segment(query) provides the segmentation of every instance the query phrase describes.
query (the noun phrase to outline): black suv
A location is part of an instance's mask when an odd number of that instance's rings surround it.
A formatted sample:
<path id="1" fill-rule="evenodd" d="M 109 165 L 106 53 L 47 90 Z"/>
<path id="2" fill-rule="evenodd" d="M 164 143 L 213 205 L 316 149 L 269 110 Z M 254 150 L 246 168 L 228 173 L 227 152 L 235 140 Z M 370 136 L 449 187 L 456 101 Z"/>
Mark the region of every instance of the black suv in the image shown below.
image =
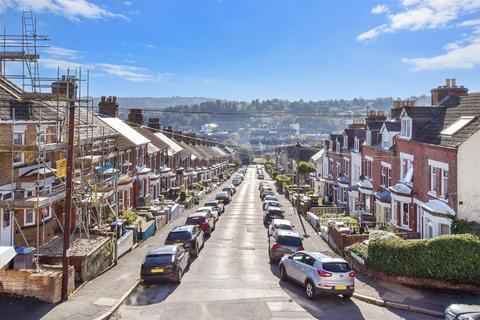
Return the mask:
<path id="1" fill-rule="evenodd" d="M 169 245 L 150 249 L 147 254 L 141 266 L 141 270 L 140 274 L 141 278 L 144 282 L 157 281 L 172 281 L 180 284 L 183 275 L 189 264 L 189 253 L 181 247 Z"/>
<path id="2" fill-rule="evenodd" d="M 194 225 L 187 225 L 183 226 L 179 226 L 170 231 L 165 241 L 165 245 L 171 245 L 173 244 L 184 248 L 189 251 L 190 256 L 197 257 L 200 250 L 204 244 L 204 234 L 201 229 Z"/>
<path id="3" fill-rule="evenodd" d="M 273 219 L 284 219 L 284 212 L 281 208 L 277 207 L 269 207 L 268 209 L 264 211 L 263 221 L 264 225 L 266 225 L 270 224 Z"/>

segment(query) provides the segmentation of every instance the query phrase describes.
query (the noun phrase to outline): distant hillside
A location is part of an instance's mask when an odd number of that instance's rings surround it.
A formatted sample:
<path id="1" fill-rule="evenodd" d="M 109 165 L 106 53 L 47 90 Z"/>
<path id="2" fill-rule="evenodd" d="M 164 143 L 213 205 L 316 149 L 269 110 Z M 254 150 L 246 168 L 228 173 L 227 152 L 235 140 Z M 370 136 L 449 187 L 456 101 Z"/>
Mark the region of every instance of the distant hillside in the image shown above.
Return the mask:
<path id="1" fill-rule="evenodd" d="M 173 107 L 179 105 L 186 105 L 188 106 L 202 103 L 203 102 L 215 100 L 214 99 L 202 97 L 185 97 L 173 96 L 171 97 L 119 97 L 117 98 L 122 109 L 138 108 L 146 110 L 147 109 L 155 109 L 160 108 Z M 93 99 L 96 106 L 100 98 L 98 97 Z"/>

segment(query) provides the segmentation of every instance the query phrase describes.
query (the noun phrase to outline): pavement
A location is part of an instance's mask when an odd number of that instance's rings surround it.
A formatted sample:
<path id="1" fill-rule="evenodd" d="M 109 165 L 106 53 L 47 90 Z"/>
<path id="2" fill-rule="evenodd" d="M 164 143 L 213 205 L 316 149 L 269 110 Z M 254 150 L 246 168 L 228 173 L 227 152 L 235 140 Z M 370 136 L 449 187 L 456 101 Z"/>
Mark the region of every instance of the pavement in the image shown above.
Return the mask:
<path id="1" fill-rule="evenodd" d="M 269 265 L 267 232 L 262 222 L 262 213 L 255 170 L 250 168 L 245 179 L 217 223 L 216 229 L 206 243 L 198 258 L 194 260 L 179 285 L 168 284 L 138 285 L 140 265 L 147 250 L 153 246 L 162 245 L 171 228 L 184 223 L 186 214 L 193 212 L 194 208 L 172 221 L 155 235 L 121 258 L 117 265 L 83 287 L 66 302 L 53 305 L 31 300 L 2 297 L 0 303 L 0 319 L 94 319 L 108 316 L 113 307 L 120 307 L 112 314 L 111 319 L 257 319 L 434 319 L 429 316 L 398 309 L 380 306 L 357 299 L 348 300 L 340 297 L 324 295 L 312 301 L 305 297 L 303 288 L 291 282 L 279 281 L 277 265 Z M 356 293 L 373 298 L 411 304 L 424 308 L 441 311 L 451 302 L 479 301 L 479 296 L 443 293 L 421 290 L 368 278 L 358 275 L 356 282 Z M 331 250 L 309 224 L 304 223 L 310 237 L 304 239 L 304 247 L 308 250 Z M 289 202 L 281 196 L 287 218 L 296 226 L 297 231 L 301 232 L 300 220 Z M 214 197 L 212 192 L 206 199 Z"/>

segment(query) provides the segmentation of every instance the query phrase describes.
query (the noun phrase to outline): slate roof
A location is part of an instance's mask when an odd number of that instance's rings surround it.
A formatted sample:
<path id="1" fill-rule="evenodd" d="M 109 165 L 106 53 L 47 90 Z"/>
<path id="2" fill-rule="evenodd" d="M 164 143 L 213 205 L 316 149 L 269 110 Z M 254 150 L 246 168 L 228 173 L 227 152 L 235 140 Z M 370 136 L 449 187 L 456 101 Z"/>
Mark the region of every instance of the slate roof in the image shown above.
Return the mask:
<path id="1" fill-rule="evenodd" d="M 161 150 L 168 149 L 169 145 L 163 141 L 163 140 L 156 136 L 153 132 L 148 129 L 144 127 L 136 126 L 132 126 L 132 128 L 148 139 L 149 139 L 152 144 Z"/>
<path id="2" fill-rule="evenodd" d="M 401 128 L 401 123 L 398 121 L 392 122 L 394 121 L 386 121 L 384 124 L 386 128 L 389 132 L 400 132 Z"/>
<path id="3" fill-rule="evenodd" d="M 452 148 L 456 148 L 459 146 L 471 136 L 475 133 L 480 130 L 480 93 L 475 93 L 460 97 L 460 103 L 458 106 L 449 108 L 438 108 L 440 109 L 444 109 L 442 113 L 437 115 L 437 117 L 416 134 L 413 136 L 412 140 L 424 143 L 433 144 Z M 474 116 L 475 118 L 469 123 L 452 135 L 442 135 L 441 132 L 455 122 L 462 116 Z M 432 107 L 432 109 L 436 109 L 436 107 Z"/>

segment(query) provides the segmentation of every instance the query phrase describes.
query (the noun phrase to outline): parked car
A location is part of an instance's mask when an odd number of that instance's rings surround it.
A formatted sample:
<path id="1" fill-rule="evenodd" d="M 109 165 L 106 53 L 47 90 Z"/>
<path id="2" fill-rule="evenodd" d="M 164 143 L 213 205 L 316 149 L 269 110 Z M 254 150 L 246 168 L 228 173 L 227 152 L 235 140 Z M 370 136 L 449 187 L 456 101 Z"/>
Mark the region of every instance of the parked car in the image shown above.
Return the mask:
<path id="1" fill-rule="evenodd" d="M 446 308 L 445 313 L 445 320 L 480 320 L 480 305 L 455 304 L 451 304 Z"/>
<path id="2" fill-rule="evenodd" d="M 223 188 L 222 191 L 228 192 L 231 195 L 229 196 L 233 196 L 234 195 L 236 191 L 233 185 L 231 187 L 229 186 Z"/>
<path id="3" fill-rule="evenodd" d="M 198 225 L 201 229 L 206 235 L 210 236 L 212 231 L 215 229 L 215 221 L 213 215 L 207 212 L 196 212 L 188 216 L 188 217 L 185 224 L 188 225 Z"/>
<path id="4" fill-rule="evenodd" d="M 282 257 L 290 255 L 298 251 L 303 251 L 303 245 L 301 236 L 296 232 L 288 230 L 280 230 L 282 229 L 274 231 L 276 232 L 269 239 L 269 259 L 271 263 L 279 262 Z"/>
<path id="5" fill-rule="evenodd" d="M 268 195 L 272 195 L 273 196 L 276 194 L 271 190 L 265 190 L 265 191 L 261 193 L 260 197 L 263 202 L 264 198 Z"/>
<path id="6" fill-rule="evenodd" d="M 280 203 L 277 201 L 272 200 L 268 200 L 263 202 L 263 209 L 266 210 L 268 206 L 277 207 L 281 207 Z"/>
<path id="7" fill-rule="evenodd" d="M 344 259 L 332 253 L 325 251 L 320 252 L 298 252 L 290 256 L 283 257 L 279 263 L 280 276 L 282 280 L 291 279 L 304 286 L 307 298 L 311 299 L 320 293 L 340 294 L 345 298 L 351 298 L 354 292 L 354 286 L 355 273 Z"/>
<path id="8" fill-rule="evenodd" d="M 260 192 L 262 188 L 264 186 L 270 185 L 267 183 L 269 182 L 262 181 L 259 183 L 259 187 L 258 188 Z"/>
<path id="9" fill-rule="evenodd" d="M 225 205 L 230 203 L 231 199 L 229 192 L 223 191 L 222 192 L 218 192 L 216 195 L 215 200 L 220 201 L 222 201 Z"/>
<path id="10" fill-rule="evenodd" d="M 216 208 L 209 206 L 205 206 L 197 209 L 196 212 L 207 212 L 213 215 L 215 220 L 216 221 L 217 221 L 219 217 L 219 213 Z"/>
<path id="11" fill-rule="evenodd" d="M 272 207 L 267 210 L 264 211 L 263 221 L 264 225 L 266 225 L 270 224 L 273 219 L 284 219 L 284 212 L 281 208 L 273 207 Z"/>
<path id="12" fill-rule="evenodd" d="M 189 264 L 189 254 L 183 247 L 174 245 L 169 245 L 160 247 L 153 248 L 148 251 L 141 266 L 140 276 L 142 281 L 146 282 L 157 281 L 172 281 L 180 284 L 183 275 Z"/>
<path id="13" fill-rule="evenodd" d="M 219 201 L 217 200 L 212 200 L 204 203 L 204 206 L 207 207 L 215 207 L 219 213 L 220 215 L 224 213 L 225 209 L 224 205 Z"/>
<path id="14" fill-rule="evenodd" d="M 259 174 L 258 177 L 259 180 L 263 180 L 264 179 L 264 175 L 263 174 Z"/>
<path id="15" fill-rule="evenodd" d="M 241 183 L 241 179 L 239 178 L 235 178 L 232 180 L 232 184 L 235 186 L 239 186 Z"/>
<path id="16" fill-rule="evenodd" d="M 170 231 L 165 241 L 165 245 L 174 245 L 181 246 L 187 250 L 191 257 L 197 257 L 200 250 L 204 244 L 204 233 L 200 228 L 195 225 L 185 225 L 176 227 Z"/>
<path id="17" fill-rule="evenodd" d="M 281 219 L 273 219 L 269 226 L 268 231 L 268 236 L 270 236 L 274 234 L 277 230 L 286 230 L 293 231 L 293 227 L 294 227 L 289 220 Z"/>
<path id="18" fill-rule="evenodd" d="M 263 202 L 270 201 L 275 201 L 279 202 L 278 198 L 276 196 L 272 195 L 268 195 L 264 197 Z"/>

